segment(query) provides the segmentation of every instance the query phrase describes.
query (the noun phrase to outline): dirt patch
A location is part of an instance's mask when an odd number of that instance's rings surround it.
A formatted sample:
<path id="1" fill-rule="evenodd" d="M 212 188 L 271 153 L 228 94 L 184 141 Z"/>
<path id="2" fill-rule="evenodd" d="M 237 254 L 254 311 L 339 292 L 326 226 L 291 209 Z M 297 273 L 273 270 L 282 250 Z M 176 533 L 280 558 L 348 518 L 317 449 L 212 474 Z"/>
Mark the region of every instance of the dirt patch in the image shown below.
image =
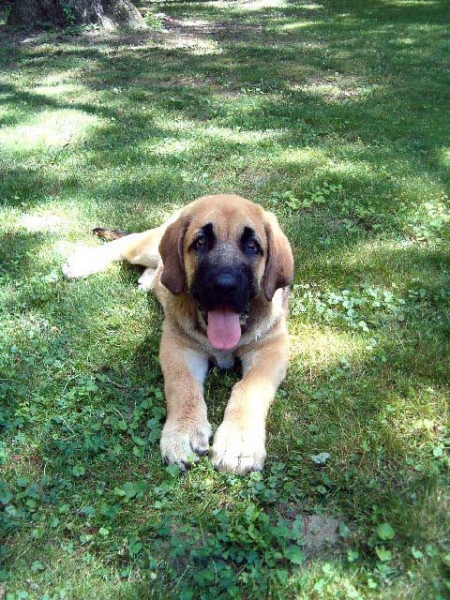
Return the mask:
<path id="1" fill-rule="evenodd" d="M 335 517 L 327 515 L 306 515 L 303 517 L 304 525 L 304 539 L 305 543 L 304 548 L 305 552 L 308 556 L 312 556 L 324 549 L 329 548 L 337 544 L 339 540 L 338 531 L 340 520 Z"/>
<path id="2" fill-rule="evenodd" d="M 333 549 L 339 542 L 339 525 L 342 520 L 337 515 L 315 514 L 302 514 L 296 506 L 288 505 L 283 505 L 279 507 L 281 515 L 286 519 L 291 520 L 297 519 L 300 515 L 303 521 L 303 550 L 309 560 L 325 550 Z"/>
<path id="3" fill-rule="evenodd" d="M 200 38 L 207 38 L 219 40 L 238 40 L 242 41 L 255 34 L 263 31 L 263 25 L 239 23 L 227 20 L 206 22 L 202 21 L 182 20 L 170 17 L 166 15 L 161 15 L 161 21 L 165 31 L 176 33 L 178 37 L 193 36 Z"/>

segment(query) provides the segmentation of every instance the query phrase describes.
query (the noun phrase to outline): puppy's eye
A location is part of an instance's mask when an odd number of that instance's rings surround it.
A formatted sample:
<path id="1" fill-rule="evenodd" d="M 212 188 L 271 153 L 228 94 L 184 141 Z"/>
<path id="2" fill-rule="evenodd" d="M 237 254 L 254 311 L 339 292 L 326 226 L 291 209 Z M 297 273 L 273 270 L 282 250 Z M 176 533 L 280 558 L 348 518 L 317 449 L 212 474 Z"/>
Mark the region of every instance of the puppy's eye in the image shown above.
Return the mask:
<path id="1" fill-rule="evenodd" d="M 255 239 L 249 239 L 245 244 L 245 248 L 246 252 L 255 254 L 259 252 L 259 246 Z"/>
<path id="2" fill-rule="evenodd" d="M 195 250 L 207 250 L 209 246 L 209 242 L 206 236 L 199 236 L 194 242 L 193 246 Z"/>

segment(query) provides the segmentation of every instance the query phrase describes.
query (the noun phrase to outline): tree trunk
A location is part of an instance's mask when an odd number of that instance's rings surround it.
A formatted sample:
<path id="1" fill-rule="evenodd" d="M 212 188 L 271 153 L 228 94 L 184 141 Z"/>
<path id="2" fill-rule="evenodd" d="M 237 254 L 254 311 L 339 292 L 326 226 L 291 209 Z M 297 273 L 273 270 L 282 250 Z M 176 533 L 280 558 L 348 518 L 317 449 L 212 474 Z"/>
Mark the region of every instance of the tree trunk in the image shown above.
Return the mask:
<path id="1" fill-rule="evenodd" d="M 71 0 L 70 4 L 76 22 L 86 24 L 97 24 L 104 29 L 109 30 L 114 30 L 121 27 L 125 27 L 135 29 L 145 29 L 147 26 L 141 14 L 136 7 L 132 4 L 130 0 Z"/>
<path id="2" fill-rule="evenodd" d="M 8 25 L 30 29 L 38 27 L 44 23 L 50 23 L 58 27 L 69 24 L 95 24 L 106 30 L 112 31 L 122 27 L 134 29 L 147 29 L 145 21 L 140 13 L 130 0 L 15 0 L 8 19 Z"/>
<path id="3" fill-rule="evenodd" d="M 64 16 L 60 5 L 57 0 L 16 0 L 12 7 L 7 23 L 8 25 L 30 29 L 37 28 L 40 24 L 49 22 L 56 26 L 62 26 L 64 22 Z"/>

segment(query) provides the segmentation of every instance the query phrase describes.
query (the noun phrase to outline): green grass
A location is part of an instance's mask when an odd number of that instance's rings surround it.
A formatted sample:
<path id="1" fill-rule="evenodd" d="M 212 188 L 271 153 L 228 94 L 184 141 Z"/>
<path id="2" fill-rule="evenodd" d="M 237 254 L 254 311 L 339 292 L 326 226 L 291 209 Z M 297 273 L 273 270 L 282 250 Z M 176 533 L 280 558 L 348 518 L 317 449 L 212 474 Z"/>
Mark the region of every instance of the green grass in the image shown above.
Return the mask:
<path id="1" fill-rule="evenodd" d="M 448 71 L 450 8 L 445 0 L 325 0 L 321 2 L 270 0 L 263 2 L 172 2 L 140 6 L 149 13 L 150 33 L 107 35 L 96 32 L 46 32 L 31 36 L 5 30 L 5 12 L 0 20 L 0 465 L 0 587 L 7 599 L 290 598 L 438 599 L 448 597 L 450 586 L 449 451 L 450 285 L 449 269 L 450 115 Z M 201 194 L 233 190 L 276 212 L 293 245 L 297 264 L 290 319 L 292 357 L 289 373 L 270 412 L 267 465 L 263 473 L 239 479 L 214 472 L 206 457 L 185 476 L 161 465 L 158 442 L 165 407 L 157 352 L 162 314 L 155 300 L 136 291 L 137 270 L 119 266 L 85 281 L 66 281 L 60 276 L 64 257 L 80 244 L 93 244 L 88 231 L 97 224 L 139 231 L 158 224 L 168 213 Z M 235 375 L 213 372 L 207 382 L 211 421 L 218 426 Z M 330 544 L 304 539 L 303 524 L 312 520 L 332 530 Z M 160 19 L 159 11 L 180 22 Z"/>

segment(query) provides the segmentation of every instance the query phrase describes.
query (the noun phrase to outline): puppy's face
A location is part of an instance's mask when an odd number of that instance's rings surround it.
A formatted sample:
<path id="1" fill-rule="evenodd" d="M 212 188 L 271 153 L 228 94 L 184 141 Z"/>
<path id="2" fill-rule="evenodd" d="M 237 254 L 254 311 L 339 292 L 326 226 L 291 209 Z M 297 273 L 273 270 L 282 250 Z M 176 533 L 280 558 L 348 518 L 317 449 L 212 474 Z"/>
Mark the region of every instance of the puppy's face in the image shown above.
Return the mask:
<path id="1" fill-rule="evenodd" d="M 184 261 L 188 288 L 200 309 L 210 311 L 222 308 L 241 314 L 248 310 L 250 300 L 259 294 L 264 267 L 264 262 L 267 251 L 267 242 L 263 230 L 257 233 L 254 224 L 248 222 L 226 222 L 218 220 L 195 224 L 189 228 L 185 240 Z"/>
<path id="2" fill-rule="evenodd" d="M 231 195 L 205 197 L 189 205 L 175 222 L 167 230 L 159 247 L 164 265 L 161 281 L 173 294 L 188 293 L 195 301 L 201 318 L 207 329 L 208 338 L 212 346 L 219 349 L 232 349 L 237 345 L 249 314 L 251 300 L 263 293 L 269 302 L 277 288 L 289 284 L 292 278 L 293 260 L 288 242 L 280 230 L 275 218 L 260 207 L 240 197 Z"/>

